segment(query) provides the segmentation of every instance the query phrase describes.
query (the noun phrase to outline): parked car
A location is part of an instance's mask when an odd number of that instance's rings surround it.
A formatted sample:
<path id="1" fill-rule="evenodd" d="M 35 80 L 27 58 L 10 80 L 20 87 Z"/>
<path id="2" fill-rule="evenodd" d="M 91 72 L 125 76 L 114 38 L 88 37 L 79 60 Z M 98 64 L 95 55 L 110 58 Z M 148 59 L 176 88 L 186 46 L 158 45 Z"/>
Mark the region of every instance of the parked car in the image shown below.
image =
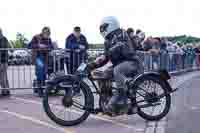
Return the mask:
<path id="1" fill-rule="evenodd" d="M 9 58 L 11 59 L 10 63 L 14 65 L 26 65 L 30 64 L 30 59 L 31 55 L 29 51 L 23 50 L 15 50 L 14 52 L 13 50 L 12 56 Z"/>

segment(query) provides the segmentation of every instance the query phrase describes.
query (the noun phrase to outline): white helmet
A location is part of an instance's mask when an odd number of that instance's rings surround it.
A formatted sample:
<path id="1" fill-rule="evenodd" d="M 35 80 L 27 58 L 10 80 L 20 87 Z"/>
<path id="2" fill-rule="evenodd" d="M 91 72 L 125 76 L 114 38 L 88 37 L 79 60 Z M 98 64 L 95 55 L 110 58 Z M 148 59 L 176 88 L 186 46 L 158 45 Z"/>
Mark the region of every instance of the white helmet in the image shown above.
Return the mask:
<path id="1" fill-rule="evenodd" d="M 112 32 L 120 28 L 120 26 L 119 22 L 116 17 L 112 16 L 107 16 L 109 17 L 104 17 L 101 22 L 100 27 L 100 31 L 101 35 L 105 38 Z"/>

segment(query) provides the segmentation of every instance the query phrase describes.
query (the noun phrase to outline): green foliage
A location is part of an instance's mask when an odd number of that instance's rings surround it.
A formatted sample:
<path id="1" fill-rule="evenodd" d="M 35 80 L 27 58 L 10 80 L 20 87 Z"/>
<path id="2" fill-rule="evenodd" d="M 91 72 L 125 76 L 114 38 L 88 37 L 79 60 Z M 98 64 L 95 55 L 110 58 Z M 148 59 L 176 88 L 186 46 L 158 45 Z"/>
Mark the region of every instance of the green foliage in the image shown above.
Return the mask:
<path id="1" fill-rule="evenodd" d="M 91 49 L 104 49 L 104 45 L 102 44 L 90 44 L 89 47 Z"/>
<path id="2" fill-rule="evenodd" d="M 17 33 L 16 38 L 16 40 L 11 40 L 10 43 L 13 48 L 25 48 L 27 44 L 28 40 L 23 34 L 19 33 Z"/>
<path id="3" fill-rule="evenodd" d="M 200 43 L 200 38 L 196 37 L 189 36 L 183 35 L 178 36 L 164 37 L 166 38 L 170 41 L 175 42 L 179 42 L 181 44 L 185 44 L 192 43 L 196 44 L 194 43 Z M 104 45 L 102 44 L 92 44 L 88 46 L 90 47 L 88 48 L 93 49 L 104 49 Z"/>
<path id="4" fill-rule="evenodd" d="M 183 35 L 179 35 L 181 36 L 167 37 L 168 40 L 174 42 L 178 42 L 182 44 L 195 43 L 199 43 L 200 42 L 200 38 L 189 36 Z"/>

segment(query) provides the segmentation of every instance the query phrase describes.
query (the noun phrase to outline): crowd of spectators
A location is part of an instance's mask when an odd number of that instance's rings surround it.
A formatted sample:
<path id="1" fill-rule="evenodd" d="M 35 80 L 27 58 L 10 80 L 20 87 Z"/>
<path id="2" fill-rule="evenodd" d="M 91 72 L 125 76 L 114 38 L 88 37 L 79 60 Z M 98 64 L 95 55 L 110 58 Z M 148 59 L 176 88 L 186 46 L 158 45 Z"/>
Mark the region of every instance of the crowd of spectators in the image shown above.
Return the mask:
<path id="1" fill-rule="evenodd" d="M 200 66 L 200 44 L 183 44 L 176 42 L 175 43 L 168 40 L 164 37 L 149 37 L 145 38 L 145 33 L 139 29 L 138 28 L 135 33 L 133 28 L 129 28 L 128 27 L 127 32 L 131 40 L 132 44 L 135 49 L 135 50 L 140 51 L 143 53 L 144 57 L 144 65 L 147 70 L 158 69 L 158 68 L 162 69 L 166 69 L 169 71 L 174 71 L 182 69 L 190 68 L 196 65 Z"/>

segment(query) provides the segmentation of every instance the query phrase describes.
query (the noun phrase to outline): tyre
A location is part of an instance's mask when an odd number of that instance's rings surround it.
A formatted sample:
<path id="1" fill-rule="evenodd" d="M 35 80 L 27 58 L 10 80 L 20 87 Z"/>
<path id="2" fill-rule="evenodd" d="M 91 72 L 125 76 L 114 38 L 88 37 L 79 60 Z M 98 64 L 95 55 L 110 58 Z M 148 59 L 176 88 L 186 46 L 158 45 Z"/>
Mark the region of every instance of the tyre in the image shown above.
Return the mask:
<path id="1" fill-rule="evenodd" d="M 137 88 L 136 89 L 136 100 L 138 108 L 138 115 L 144 119 L 150 121 L 158 121 L 165 117 L 168 113 L 170 109 L 171 103 L 171 96 L 169 93 L 168 89 L 165 85 L 163 81 L 157 76 L 150 76 L 146 75 L 137 80 L 136 80 L 135 84 Z M 161 112 L 158 108 L 155 108 L 160 106 L 158 105 L 162 105 L 162 103 L 164 100 L 165 98 L 164 107 Z M 138 103 L 138 102 L 142 100 L 145 102 Z M 160 89 L 158 92 L 158 88 Z M 146 87 L 146 88 L 144 87 L 145 85 Z M 162 93 L 159 93 L 160 92 Z"/>
<path id="2" fill-rule="evenodd" d="M 58 95 L 56 96 L 51 96 L 50 97 L 49 92 L 54 86 L 53 85 L 46 88 L 43 100 L 43 106 L 46 113 L 49 118 L 53 121 L 59 125 L 64 126 L 70 126 L 77 125 L 81 123 L 87 119 L 90 114 L 90 112 L 82 108 L 87 107 L 93 109 L 94 107 L 94 98 L 92 93 L 89 87 L 86 83 L 82 82 L 79 83 L 79 84 L 81 96 L 77 96 L 73 94 L 74 87 L 64 87 L 59 89 L 59 93 L 55 95 Z M 75 86 L 78 84 L 75 84 L 72 82 L 71 81 L 71 86 Z M 59 81 L 58 84 L 62 84 L 64 83 L 63 81 Z M 77 116 L 78 114 L 78 117 L 71 119 L 73 116 Z M 54 101 L 58 99 L 58 103 Z M 64 120 L 62 115 L 62 117 L 61 118 L 62 113 L 64 116 Z M 71 117 L 66 119 L 66 116 Z M 66 82 L 69 83 L 69 81 Z M 80 103 L 78 101 L 79 99 Z M 67 112 L 68 114 L 68 115 L 66 114 Z"/>
<path id="3" fill-rule="evenodd" d="M 7 97 L 5 96 L 10 96 L 10 90 L 6 89 L 2 89 L 1 94 L 2 96 Z"/>

